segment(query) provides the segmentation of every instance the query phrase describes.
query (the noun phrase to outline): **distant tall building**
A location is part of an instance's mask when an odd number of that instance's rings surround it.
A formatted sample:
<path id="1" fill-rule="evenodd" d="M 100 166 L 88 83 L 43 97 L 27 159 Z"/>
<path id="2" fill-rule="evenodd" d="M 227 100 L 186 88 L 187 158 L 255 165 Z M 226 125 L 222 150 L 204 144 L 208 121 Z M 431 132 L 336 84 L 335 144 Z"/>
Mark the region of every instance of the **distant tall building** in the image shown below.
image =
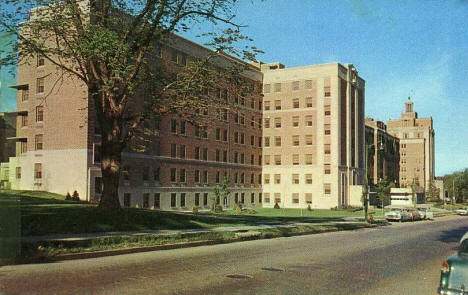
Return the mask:
<path id="1" fill-rule="evenodd" d="M 365 174 L 364 153 L 364 125 L 365 81 L 359 77 L 353 65 L 344 65 L 337 63 L 286 68 L 281 64 L 260 64 L 263 75 L 264 90 L 263 109 L 263 181 L 264 207 L 272 207 L 276 204 L 288 208 L 303 208 L 309 205 L 313 208 L 328 208 L 352 205 L 360 205 L 360 201 Z"/>
<path id="2" fill-rule="evenodd" d="M 399 181 L 399 161 L 400 155 L 399 151 L 400 147 L 398 138 L 388 133 L 386 125 L 381 121 L 375 121 L 371 118 L 366 118 L 365 126 L 366 130 L 367 170 L 368 183 L 371 187 L 377 184 L 380 179 L 386 179 L 398 187 Z"/>
<path id="3" fill-rule="evenodd" d="M 401 115 L 400 119 L 389 119 L 387 131 L 400 139 L 400 186 L 405 187 L 411 187 L 414 182 L 417 186 L 422 188 L 426 191 L 430 182 L 434 180 L 434 133 L 432 117 L 426 118 L 418 118 L 418 114 L 414 110 L 414 105 L 409 97 L 405 104 L 405 110 Z"/>

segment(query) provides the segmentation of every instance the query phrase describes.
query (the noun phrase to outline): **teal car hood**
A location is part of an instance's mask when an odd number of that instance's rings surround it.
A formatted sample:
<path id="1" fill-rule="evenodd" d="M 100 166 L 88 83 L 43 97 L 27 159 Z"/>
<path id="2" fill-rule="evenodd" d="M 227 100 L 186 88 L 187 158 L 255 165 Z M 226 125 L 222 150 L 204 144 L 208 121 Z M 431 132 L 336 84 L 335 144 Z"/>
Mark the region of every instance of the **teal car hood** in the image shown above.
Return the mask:
<path id="1" fill-rule="evenodd" d="M 449 290 L 450 289 L 454 289 L 459 290 L 463 289 L 468 291 L 468 254 L 458 254 L 448 257 L 447 261 L 450 266 L 450 270 L 447 280 Z"/>

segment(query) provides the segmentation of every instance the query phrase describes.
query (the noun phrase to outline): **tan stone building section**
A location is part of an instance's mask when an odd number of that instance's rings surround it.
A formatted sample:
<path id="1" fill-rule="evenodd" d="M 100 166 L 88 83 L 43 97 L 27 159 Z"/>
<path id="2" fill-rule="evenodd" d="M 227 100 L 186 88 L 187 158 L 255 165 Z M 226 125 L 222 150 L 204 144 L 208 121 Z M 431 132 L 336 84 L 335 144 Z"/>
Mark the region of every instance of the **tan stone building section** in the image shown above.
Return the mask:
<path id="1" fill-rule="evenodd" d="M 360 196 L 351 198 L 351 186 L 363 184 L 365 174 L 364 159 L 364 96 L 365 82 L 358 75 L 353 65 L 329 64 L 287 68 L 279 63 L 259 65 L 264 75 L 263 136 L 264 140 L 263 151 L 263 181 L 264 207 L 272 207 L 277 203 L 280 207 L 293 208 L 304 208 L 309 205 L 313 208 L 328 208 L 359 204 Z M 354 188 L 352 193 L 356 195 Z"/>
<path id="2" fill-rule="evenodd" d="M 418 114 L 414 110 L 414 104 L 409 98 L 405 103 L 405 110 L 401 115 L 400 119 L 389 119 L 387 131 L 400 139 L 400 187 L 411 187 L 414 182 L 417 186 L 422 188 L 426 191 L 430 182 L 434 180 L 434 133 L 432 117 L 426 118 L 418 118 Z"/>

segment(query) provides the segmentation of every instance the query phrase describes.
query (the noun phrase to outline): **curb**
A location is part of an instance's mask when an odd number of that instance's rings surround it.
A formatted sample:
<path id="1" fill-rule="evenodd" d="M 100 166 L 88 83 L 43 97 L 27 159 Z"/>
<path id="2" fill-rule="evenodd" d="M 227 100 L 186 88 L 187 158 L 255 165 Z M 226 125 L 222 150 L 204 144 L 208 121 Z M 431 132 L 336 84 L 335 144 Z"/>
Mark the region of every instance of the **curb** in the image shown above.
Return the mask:
<path id="1" fill-rule="evenodd" d="M 203 246 L 232 243 L 245 241 L 269 239 L 275 238 L 299 236 L 342 231 L 349 231 L 370 228 L 376 228 L 381 226 L 385 226 L 388 224 L 370 224 L 365 227 L 349 229 L 328 228 L 319 230 L 314 230 L 303 232 L 293 232 L 281 235 L 272 234 L 244 236 L 239 236 L 232 239 L 218 239 L 179 243 L 160 245 L 149 246 L 119 249 L 77 253 L 63 254 L 48 257 L 42 256 L 22 258 L 15 261 L 10 261 L 10 263 L 4 263 L 0 262 L 0 265 L 42 263 L 91 258 L 95 258 L 120 255 L 146 252 L 164 250 L 179 249 Z"/>

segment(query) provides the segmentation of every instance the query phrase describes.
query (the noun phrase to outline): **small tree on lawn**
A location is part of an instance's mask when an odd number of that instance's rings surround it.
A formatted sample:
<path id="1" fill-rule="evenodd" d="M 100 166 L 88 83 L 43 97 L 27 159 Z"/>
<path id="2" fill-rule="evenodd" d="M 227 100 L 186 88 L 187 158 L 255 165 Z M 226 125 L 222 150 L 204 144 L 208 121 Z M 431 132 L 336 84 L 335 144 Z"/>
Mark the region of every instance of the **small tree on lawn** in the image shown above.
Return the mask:
<path id="1" fill-rule="evenodd" d="M 212 211 L 216 211 L 216 200 L 220 200 L 229 199 L 229 196 L 231 192 L 229 189 L 229 180 L 227 177 L 223 177 L 223 178 L 220 185 L 216 186 L 213 188 L 215 197 L 214 202 L 212 202 Z"/>
<path id="2" fill-rule="evenodd" d="M 393 186 L 393 183 L 386 179 L 381 179 L 376 186 L 377 198 L 382 206 L 382 211 L 383 213 L 384 209 L 385 204 L 390 202 L 390 191 Z"/>
<path id="3" fill-rule="evenodd" d="M 253 61 L 258 50 L 247 43 L 252 40 L 241 34 L 242 25 L 234 22 L 237 0 L 173 0 L 169 1 L 137 0 L 3 0 L 0 15 L 0 30 L 18 37 L 17 52 L 2 59 L 0 65 L 10 65 L 18 62 L 31 64 L 39 57 L 55 66 L 57 73 L 50 73 L 51 79 L 55 79 L 54 88 L 71 81 L 77 85 L 85 85 L 89 102 L 89 116 L 96 119 L 101 131 L 101 167 L 103 187 L 99 207 L 108 210 L 120 210 L 118 195 L 123 151 L 134 143 L 138 149 L 147 134 L 144 123 L 155 117 L 171 114 L 179 115 L 189 122 L 208 126 L 210 117 L 206 115 L 220 108 L 234 108 L 226 102 L 215 101 L 206 94 L 229 80 L 229 92 L 232 96 L 252 94 L 252 86 L 243 75 L 249 67 L 230 58 L 230 63 L 223 62 L 220 57 L 227 53 L 246 61 Z M 213 26 L 206 26 L 210 31 L 201 32 L 201 36 L 209 40 L 206 44 L 215 53 L 198 57 L 177 72 L 168 62 L 156 58 L 162 44 L 170 43 L 176 33 L 185 32 L 194 27 L 199 27 L 200 22 L 208 22 Z M 238 41 L 242 43 L 242 49 L 235 48 Z"/>
<path id="4" fill-rule="evenodd" d="M 431 200 L 432 201 L 440 201 L 440 189 L 435 186 L 435 182 L 436 181 L 432 180 L 430 182 L 429 180 L 428 190 L 427 188 L 426 194 L 427 198 Z"/>

